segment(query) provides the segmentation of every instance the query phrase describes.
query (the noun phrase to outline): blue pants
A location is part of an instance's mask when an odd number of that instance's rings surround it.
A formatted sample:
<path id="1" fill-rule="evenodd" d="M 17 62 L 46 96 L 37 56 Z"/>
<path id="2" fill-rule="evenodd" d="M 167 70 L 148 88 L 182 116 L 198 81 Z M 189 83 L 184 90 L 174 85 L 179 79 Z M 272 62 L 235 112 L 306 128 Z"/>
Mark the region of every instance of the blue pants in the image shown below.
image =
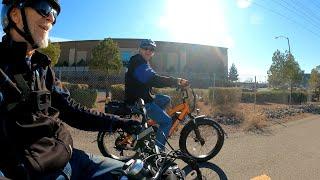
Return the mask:
<path id="1" fill-rule="evenodd" d="M 162 150 L 164 150 L 165 146 L 165 137 L 167 137 L 172 124 L 172 120 L 170 116 L 166 113 L 165 109 L 168 104 L 170 103 L 171 99 L 169 96 L 165 95 L 156 95 L 154 101 L 145 105 L 146 106 L 147 114 L 150 118 L 154 120 L 159 124 L 159 128 L 156 137 L 156 141 L 157 139 L 156 145 Z M 164 132 L 165 136 L 163 134 Z"/>
<path id="2" fill-rule="evenodd" d="M 105 157 L 93 155 L 80 150 L 74 149 L 71 160 L 69 162 L 66 166 L 63 171 L 59 171 L 55 173 L 45 175 L 45 176 L 36 177 L 32 177 L 31 179 L 48 180 L 65 180 L 69 179 L 74 180 L 85 180 L 92 179 L 96 180 L 109 179 L 114 179 L 110 171 L 116 172 L 117 169 L 121 169 L 123 167 L 124 163 L 117 160 Z M 1 176 L 5 176 L 0 172 L 0 180 Z"/>

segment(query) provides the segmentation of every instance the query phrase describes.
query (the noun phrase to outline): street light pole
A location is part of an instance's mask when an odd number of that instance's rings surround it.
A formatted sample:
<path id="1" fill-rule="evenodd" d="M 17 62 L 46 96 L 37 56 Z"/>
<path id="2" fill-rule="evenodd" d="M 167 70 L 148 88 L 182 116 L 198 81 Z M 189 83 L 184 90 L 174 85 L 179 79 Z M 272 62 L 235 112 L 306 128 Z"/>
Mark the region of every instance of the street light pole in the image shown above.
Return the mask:
<path id="1" fill-rule="evenodd" d="M 289 59 L 291 59 L 291 53 L 289 39 L 288 37 L 280 35 L 281 36 L 276 36 L 275 39 L 277 39 L 281 37 L 282 38 L 286 38 L 287 40 L 289 51 Z M 292 83 L 290 79 L 290 89 L 289 102 L 289 106 L 291 106 L 292 100 Z"/>
<path id="2" fill-rule="evenodd" d="M 277 39 L 281 37 L 282 38 L 288 39 L 287 40 L 289 51 L 290 56 L 291 54 L 290 45 L 289 38 L 285 36 L 279 35 L 281 36 L 276 36 L 275 39 Z"/>

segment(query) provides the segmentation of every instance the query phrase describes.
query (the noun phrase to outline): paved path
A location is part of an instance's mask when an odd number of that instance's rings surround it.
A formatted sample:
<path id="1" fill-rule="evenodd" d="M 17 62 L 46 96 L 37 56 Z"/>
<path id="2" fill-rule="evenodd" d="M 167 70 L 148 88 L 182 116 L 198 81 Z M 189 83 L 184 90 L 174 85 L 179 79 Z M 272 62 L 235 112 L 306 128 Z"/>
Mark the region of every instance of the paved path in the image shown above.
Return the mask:
<path id="1" fill-rule="evenodd" d="M 267 179 L 266 177 L 278 180 L 293 180 L 308 179 L 306 180 L 320 179 L 320 115 L 313 115 L 304 119 L 283 124 L 279 124 L 271 127 L 265 134 L 258 134 L 238 133 L 230 134 L 228 139 L 225 140 L 225 144 L 220 152 L 211 162 L 221 168 L 229 180 L 247 180 L 258 176 L 262 179 Z M 99 154 L 96 143 L 90 143 L 96 139 L 96 133 L 90 133 L 82 131 L 75 131 L 72 129 L 75 145 L 75 147 Z M 172 144 L 176 147 L 177 137 L 171 140 Z"/>
<path id="2" fill-rule="evenodd" d="M 226 139 L 223 149 L 212 161 L 222 169 L 229 179 L 236 180 L 249 179 L 258 176 L 264 175 L 268 176 L 272 179 L 295 180 L 306 179 L 311 180 L 316 179 L 320 179 L 320 115 L 315 116 L 315 115 L 304 119 L 288 123 L 281 125 L 273 126 L 268 133 L 262 135 L 239 133 L 230 135 L 230 139 Z"/>

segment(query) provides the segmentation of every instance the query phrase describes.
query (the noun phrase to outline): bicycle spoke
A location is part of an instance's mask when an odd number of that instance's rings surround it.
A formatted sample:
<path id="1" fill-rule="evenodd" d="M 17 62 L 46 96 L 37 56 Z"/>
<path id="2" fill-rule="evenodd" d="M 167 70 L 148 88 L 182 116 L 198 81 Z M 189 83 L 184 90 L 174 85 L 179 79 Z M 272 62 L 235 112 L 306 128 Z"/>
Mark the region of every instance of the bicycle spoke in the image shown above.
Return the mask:
<path id="1" fill-rule="evenodd" d="M 192 155 L 199 157 L 207 156 L 216 144 L 217 142 L 217 133 L 212 127 L 202 125 L 204 126 L 198 126 L 201 137 L 204 141 L 204 145 L 201 145 L 200 141 L 198 140 L 194 131 L 192 131 L 189 135 L 187 139 L 187 147 L 189 147 L 188 150 Z"/>

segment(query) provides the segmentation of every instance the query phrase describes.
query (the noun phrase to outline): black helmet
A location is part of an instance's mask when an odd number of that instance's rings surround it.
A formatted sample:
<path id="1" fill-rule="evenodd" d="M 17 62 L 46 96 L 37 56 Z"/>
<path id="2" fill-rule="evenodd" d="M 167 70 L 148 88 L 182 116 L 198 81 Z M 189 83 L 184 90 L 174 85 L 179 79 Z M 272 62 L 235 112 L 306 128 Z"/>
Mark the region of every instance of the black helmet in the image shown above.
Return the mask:
<path id="1" fill-rule="evenodd" d="M 145 39 L 140 42 L 140 46 L 138 47 L 143 48 L 151 47 L 156 48 L 156 43 L 150 39 Z"/>
<path id="2" fill-rule="evenodd" d="M 60 5 L 58 0 L 2 0 L 1 22 L 2 23 L 3 31 L 7 33 L 10 28 L 13 28 L 23 37 L 35 48 L 37 48 L 37 47 L 34 43 L 34 41 L 30 33 L 27 22 L 24 9 L 26 7 L 30 7 L 34 8 L 37 12 L 43 16 L 46 16 L 50 14 L 54 8 L 55 12 L 54 14 L 55 18 L 59 14 L 61 10 Z M 11 20 L 10 15 L 10 11 L 15 7 L 21 9 L 21 13 L 24 26 L 24 32 L 17 27 L 15 23 Z M 55 23 L 54 21 L 53 24 Z"/>

